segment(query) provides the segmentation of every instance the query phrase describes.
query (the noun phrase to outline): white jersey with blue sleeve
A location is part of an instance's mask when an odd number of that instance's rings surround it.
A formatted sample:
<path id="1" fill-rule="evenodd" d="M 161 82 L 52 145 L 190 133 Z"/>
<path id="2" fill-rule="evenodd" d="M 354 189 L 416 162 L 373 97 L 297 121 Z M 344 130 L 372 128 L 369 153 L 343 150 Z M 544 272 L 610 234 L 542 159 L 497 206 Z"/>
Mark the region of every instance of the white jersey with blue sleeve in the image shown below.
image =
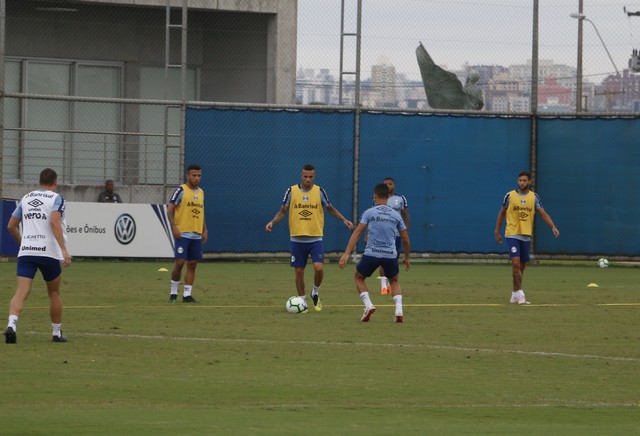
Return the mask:
<path id="1" fill-rule="evenodd" d="M 66 204 L 64 199 L 61 195 L 49 190 L 37 189 L 24 196 L 20 201 L 11 216 L 20 220 L 22 224 L 22 239 L 18 256 L 38 256 L 64 260 L 61 248 L 56 240 L 50 225 L 50 217 L 53 212 L 59 212 L 62 217 L 61 225 L 64 240 L 67 241 L 65 212 Z"/>

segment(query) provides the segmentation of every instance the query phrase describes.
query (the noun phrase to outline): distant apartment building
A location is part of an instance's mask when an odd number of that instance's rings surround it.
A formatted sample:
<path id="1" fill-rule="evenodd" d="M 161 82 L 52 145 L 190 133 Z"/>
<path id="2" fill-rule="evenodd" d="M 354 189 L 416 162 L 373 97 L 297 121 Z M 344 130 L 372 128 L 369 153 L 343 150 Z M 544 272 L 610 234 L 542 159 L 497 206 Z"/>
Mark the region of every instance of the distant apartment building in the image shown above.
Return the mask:
<path id="1" fill-rule="evenodd" d="M 421 81 L 405 80 L 407 81 L 399 82 L 399 88 L 402 92 L 398 100 L 398 108 L 414 110 L 424 110 L 428 109 L 428 105 L 423 84 Z"/>
<path id="2" fill-rule="evenodd" d="M 543 82 L 538 85 L 538 110 L 543 111 L 551 111 L 558 112 L 569 111 L 575 106 L 572 88 L 561 84 L 557 77 L 550 76 L 549 77 L 545 77 Z"/>
<path id="3" fill-rule="evenodd" d="M 531 74 L 532 64 L 529 60 L 526 64 L 512 65 L 503 69 L 486 82 L 485 91 L 485 108 L 490 111 L 527 112 L 531 110 Z M 538 111 L 568 111 L 571 107 L 571 99 L 575 90 L 575 68 L 564 65 L 554 64 L 552 60 L 540 60 L 538 70 Z"/>
<path id="4" fill-rule="evenodd" d="M 299 68 L 297 74 L 296 99 L 296 104 L 309 105 L 334 105 L 338 104 L 339 94 L 339 84 L 334 75 L 331 74 L 329 69 L 320 69 L 317 73 L 315 69 L 303 68 Z"/>
<path id="5" fill-rule="evenodd" d="M 374 107 L 397 107 L 397 93 L 396 70 L 395 66 L 391 65 L 386 59 L 382 58 L 379 63 L 371 67 L 371 73 L 372 101 Z"/>
<path id="6" fill-rule="evenodd" d="M 626 69 L 619 75 L 610 75 L 601 83 L 595 86 L 590 99 L 585 106 L 589 111 L 606 112 L 640 112 L 640 75 L 634 74 L 630 71 Z"/>

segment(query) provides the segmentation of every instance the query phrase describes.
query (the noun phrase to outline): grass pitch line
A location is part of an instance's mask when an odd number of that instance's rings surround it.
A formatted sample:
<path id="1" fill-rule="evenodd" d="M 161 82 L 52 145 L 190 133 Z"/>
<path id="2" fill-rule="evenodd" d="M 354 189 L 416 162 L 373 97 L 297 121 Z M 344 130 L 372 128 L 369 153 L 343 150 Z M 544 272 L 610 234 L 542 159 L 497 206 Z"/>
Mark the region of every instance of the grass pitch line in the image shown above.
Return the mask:
<path id="1" fill-rule="evenodd" d="M 591 304 L 567 303 L 531 304 L 518 306 L 507 303 L 417 303 L 413 304 L 404 302 L 403 307 L 424 308 L 469 307 L 471 308 L 476 307 L 480 308 L 485 307 L 506 307 L 510 306 L 519 307 L 559 307 L 557 308 L 569 307 L 640 307 L 640 302 L 631 302 L 627 303 L 595 303 Z M 87 305 L 65 306 L 64 310 L 100 309 L 153 308 L 153 309 L 162 308 L 174 309 L 175 307 L 208 308 L 226 309 L 231 308 L 243 309 L 262 308 L 280 308 L 280 305 L 220 305 L 194 304 L 184 305 L 180 304 L 174 305 L 164 304 L 127 306 L 129 305 Z M 355 304 L 337 305 L 325 304 L 324 307 L 329 308 L 349 308 L 356 307 L 361 308 L 363 304 Z M 394 304 L 376 304 L 377 307 L 395 307 Z M 35 306 L 30 309 L 41 309 L 48 310 L 49 306 Z"/>
<path id="2" fill-rule="evenodd" d="M 442 350 L 466 352 L 478 352 L 492 354 L 511 354 L 542 357 L 555 357 L 588 360 L 606 360 L 630 362 L 640 362 L 640 358 L 628 357 L 604 356 L 584 354 L 585 355 L 555 352 L 492 349 L 488 348 L 466 347 L 444 345 L 422 344 L 382 343 L 358 342 L 338 342 L 295 340 L 282 341 L 263 339 L 240 339 L 216 338 L 177 337 L 157 335 L 117 334 L 84 332 L 86 333 L 73 333 L 72 336 L 96 337 L 106 337 L 128 339 L 155 340 L 169 340 L 211 342 L 242 343 L 267 344 L 293 344 L 339 346 L 377 347 L 396 348 L 408 348 L 432 350 Z M 45 333 L 31 331 L 26 334 L 41 335 Z"/>
<path id="3" fill-rule="evenodd" d="M 516 404 L 512 403 L 474 404 L 462 404 L 440 403 L 427 404 L 423 403 L 419 404 L 403 404 L 401 409 L 424 410 L 463 409 L 515 409 L 573 407 L 582 409 L 587 408 L 633 407 L 639 407 L 640 403 L 636 402 L 623 402 L 619 403 L 607 402 L 589 402 L 577 400 L 571 400 L 557 399 L 555 403 L 546 402 L 544 403 L 520 403 Z M 270 403 L 259 406 L 262 408 L 286 409 L 309 410 L 313 408 L 321 408 L 321 405 L 281 404 Z M 379 406 L 371 406 L 359 405 L 359 409 L 379 409 Z M 249 409 L 253 410 L 255 406 L 239 406 L 240 409 Z"/>

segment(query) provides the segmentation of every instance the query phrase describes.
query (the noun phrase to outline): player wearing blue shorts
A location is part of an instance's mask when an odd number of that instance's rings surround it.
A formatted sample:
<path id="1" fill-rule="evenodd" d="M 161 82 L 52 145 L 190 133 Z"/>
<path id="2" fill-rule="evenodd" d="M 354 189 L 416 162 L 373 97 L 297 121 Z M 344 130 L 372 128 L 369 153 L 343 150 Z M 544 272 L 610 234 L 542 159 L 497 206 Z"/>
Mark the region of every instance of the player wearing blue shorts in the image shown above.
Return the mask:
<path id="1" fill-rule="evenodd" d="M 389 198 L 387 202 L 387 205 L 400 214 L 408 230 L 410 225 L 407 198 L 403 195 L 395 193 L 395 179 L 388 177 L 383 180 L 383 183 L 387 185 L 389 189 Z M 380 268 L 379 273 L 380 284 L 381 290 L 381 294 L 392 294 L 392 291 L 385 273 L 384 268 Z M 396 249 L 399 255 L 402 249 L 402 240 L 398 232 L 396 235 Z"/>
<path id="2" fill-rule="evenodd" d="M 198 303 L 192 295 L 193 284 L 195 279 L 195 273 L 198 262 L 202 259 L 202 246 L 206 243 L 208 236 L 204 210 L 204 192 L 199 186 L 202 175 L 201 167 L 197 164 L 190 164 L 186 172 L 186 183 L 179 186 L 174 190 L 167 207 L 168 217 L 175 241 L 174 266 L 171 275 L 170 294 L 169 303 L 176 303 L 179 285 L 185 263 L 187 267 L 184 277 L 184 282 L 182 303 Z"/>
<path id="3" fill-rule="evenodd" d="M 366 210 L 352 235 L 344 252 L 339 261 L 339 267 L 344 268 L 362 233 L 367 229 L 367 239 L 364 253 L 356 268 L 355 277 L 356 289 L 365 306 L 361 322 L 368 322 L 371 316 L 377 310 L 370 298 L 366 281 L 380 266 L 384 269 L 392 289 L 393 299 L 395 303 L 395 323 L 403 323 L 402 293 L 398 278 L 399 274 L 398 257 L 395 240 L 397 231 L 402 239 L 404 251 L 403 262 L 407 272 L 410 268 L 410 242 L 407 228 L 400 214 L 387 205 L 390 190 L 386 184 L 382 183 L 375 186 L 373 195 L 375 206 Z"/>
<path id="4" fill-rule="evenodd" d="M 265 231 L 271 232 L 274 225 L 280 222 L 288 212 L 291 246 L 291 265 L 295 271 L 295 282 L 298 295 L 306 302 L 304 274 L 308 258 L 311 257 L 314 269 L 314 281 L 311 295 L 315 311 L 322 311 L 322 306 L 319 296 L 319 289 L 324 277 L 324 250 L 323 245 L 324 209 L 341 222 L 350 230 L 353 228 L 353 223 L 342 216 L 338 210 L 332 206 L 324 189 L 314 183 L 316 175 L 314 166 L 307 164 L 302 168 L 301 177 L 301 183 L 289 187 L 286 191 L 280 208 L 272 220 L 266 224 Z"/>
<path id="5" fill-rule="evenodd" d="M 518 174 L 518 189 L 508 192 L 504 197 L 497 219 L 495 229 L 495 239 L 501 245 L 503 241 L 499 232 L 506 215 L 505 239 L 512 265 L 513 286 L 510 303 L 515 304 L 528 304 L 522 285 L 525 268 L 530 259 L 530 248 L 534 225 L 534 218 L 536 211 L 544 221 L 551 229 L 556 239 L 560 233 L 543 207 L 539 196 L 530 190 L 531 180 L 531 172 L 523 171 Z"/>
<path id="6" fill-rule="evenodd" d="M 17 343 L 17 323 L 27 298 L 31 291 L 33 280 L 38 270 L 45 280 L 50 303 L 50 316 L 53 330 L 52 342 L 67 342 L 67 337 L 62 335 L 61 327 L 63 306 L 60 290 L 62 267 L 71 265 L 72 259 L 66 248 L 65 199 L 55 192 L 57 185 L 57 174 L 53 169 L 47 168 L 40 172 L 39 188 L 24 196 L 19 202 L 8 223 L 8 231 L 20 247 L 17 262 L 17 287 L 16 292 L 10 303 L 8 325 L 5 334 L 5 343 Z M 22 234 L 19 228 L 22 222 Z"/>

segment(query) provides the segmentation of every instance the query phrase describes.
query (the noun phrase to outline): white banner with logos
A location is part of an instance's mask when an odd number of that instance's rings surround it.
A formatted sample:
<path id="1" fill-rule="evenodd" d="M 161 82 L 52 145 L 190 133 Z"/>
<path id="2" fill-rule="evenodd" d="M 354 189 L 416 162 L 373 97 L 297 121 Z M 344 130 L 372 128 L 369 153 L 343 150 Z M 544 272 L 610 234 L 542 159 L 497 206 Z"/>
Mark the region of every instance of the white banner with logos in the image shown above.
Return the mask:
<path id="1" fill-rule="evenodd" d="M 71 256 L 104 257 L 127 257 L 174 258 L 174 242 L 167 216 L 166 204 L 124 204 L 73 202 L 67 202 L 65 213 L 67 226 L 68 248 Z"/>

